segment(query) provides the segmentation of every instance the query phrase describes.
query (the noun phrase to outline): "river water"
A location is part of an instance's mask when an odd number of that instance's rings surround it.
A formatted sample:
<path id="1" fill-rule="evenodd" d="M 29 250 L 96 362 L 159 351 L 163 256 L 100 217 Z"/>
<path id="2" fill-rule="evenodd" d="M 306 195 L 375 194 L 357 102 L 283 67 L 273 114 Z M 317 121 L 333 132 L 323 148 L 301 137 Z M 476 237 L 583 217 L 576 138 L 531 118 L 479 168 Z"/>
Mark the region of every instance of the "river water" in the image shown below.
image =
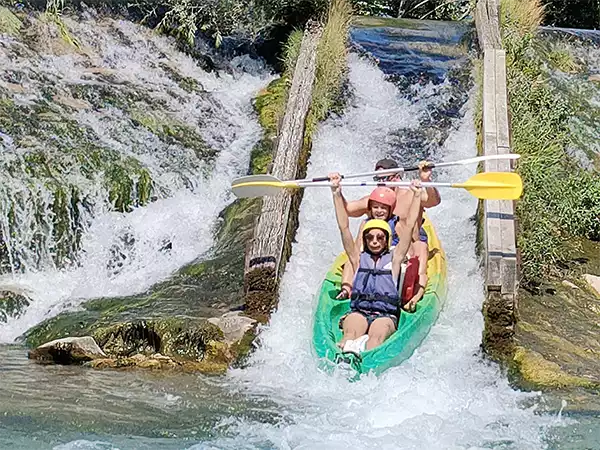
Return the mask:
<path id="1" fill-rule="evenodd" d="M 0 346 L 0 449 L 348 449 L 491 449 L 598 448 L 598 422 L 589 418 L 572 419 L 540 412 L 544 400 L 539 394 L 514 391 L 496 365 L 485 361 L 479 350 L 482 330 L 482 278 L 474 247 L 476 200 L 460 190 L 442 191 L 443 203 L 429 213 L 447 252 L 449 299 L 428 338 L 409 360 L 377 377 L 367 376 L 356 382 L 349 382 L 343 368 L 331 375 L 319 371 L 311 351 L 311 321 L 318 285 L 334 256 L 341 250 L 328 190 L 306 190 L 300 214 L 300 226 L 282 285 L 280 307 L 260 335 L 258 347 L 245 368 L 232 370 L 224 377 L 146 372 L 95 371 L 77 367 L 41 366 L 27 360 L 25 349 L 14 345 Z M 353 41 L 382 61 L 380 67 L 351 53 L 349 74 L 352 97 L 344 113 L 321 124 L 314 142 L 308 173 L 309 177 L 335 170 L 345 173 L 368 170 L 379 157 L 392 156 L 409 163 L 424 157 L 433 160 L 462 159 L 476 154 L 474 119 L 475 97 L 467 46 L 460 52 L 453 51 L 466 31 L 461 25 L 426 22 L 426 26 L 384 31 L 358 28 L 352 31 Z M 248 112 L 252 93 L 269 81 L 267 76 L 226 81 L 237 95 L 232 103 L 239 114 L 233 125 L 251 124 L 233 135 L 243 137 L 239 153 L 223 153 L 222 158 L 241 160 L 233 171 L 213 174 L 216 185 L 195 188 L 190 195 L 204 195 L 196 201 L 201 205 L 216 191 L 222 203 L 228 201 L 222 187 L 233 174 L 242 170 L 255 135 L 255 118 Z M 63 271 L 47 270 L 24 276 L 26 282 L 45 282 L 46 302 L 27 322 L 12 322 L 0 329 L 4 342 L 10 341 L 34 322 L 63 308 L 74 307 L 66 300 L 71 294 L 60 277 Z M 169 267 L 158 270 L 151 258 L 136 261 L 146 272 L 145 284 L 127 286 L 127 271 L 115 286 L 93 271 L 73 276 L 81 291 L 87 278 L 96 290 L 89 296 L 130 293 L 169 275 Z M 181 208 L 174 195 L 132 214 L 148 214 L 152 207 L 157 209 L 149 220 L 126 219 L 113 214 L 99 219 L 113 225 L 124 219 L 140 224 L 136 231 L 142 236 L 150 219 L 156 234 L 171 228 L 172 222 L 156 220 Z M 435 172 L 437 180 L 462 181 L 475 173 L 477 167 L 461 167 Z M 361 196 L 365 191 L 347 189 L 347 197 Z M 201 255 L 208 243 L 203 240 L 194 251 Z M 198 235 L 183 233 L 191 243 Z M 391 56 L 406 55 L 401 64 Z M 187 254 L 171 264 L 184 264 Z"/>

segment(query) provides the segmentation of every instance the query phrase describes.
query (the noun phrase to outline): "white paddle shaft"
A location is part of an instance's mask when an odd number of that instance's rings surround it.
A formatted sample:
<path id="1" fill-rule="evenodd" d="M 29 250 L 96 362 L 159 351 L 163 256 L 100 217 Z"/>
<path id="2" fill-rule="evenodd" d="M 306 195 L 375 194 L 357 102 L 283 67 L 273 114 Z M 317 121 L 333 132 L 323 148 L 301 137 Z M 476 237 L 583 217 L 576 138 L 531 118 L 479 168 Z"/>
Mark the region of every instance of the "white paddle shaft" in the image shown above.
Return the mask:
<path id="1" fill-rule="evenodd" d="M 427 167 L 434 168 L 446 167 L 460 165 L 466 165 L 478 163 L 483 161 L 496 160 L 515 160 L 521 157 L 519 154 L 504 154 L 502 155 L 487 155 L 451 162 L 430 163 Z M 342 175 L 342 179 L 347 179 L 364 177 L 381 176 L 392 175 L 398 173 L 419 170 L 419 167 L 410 167 L 408 168 L 400 168 L 384 169 L 370 172 Z M 295 180 L 301 182 L 316 182 L 327 181 L 327 177 L 318 177 L 309 179 Z"/>

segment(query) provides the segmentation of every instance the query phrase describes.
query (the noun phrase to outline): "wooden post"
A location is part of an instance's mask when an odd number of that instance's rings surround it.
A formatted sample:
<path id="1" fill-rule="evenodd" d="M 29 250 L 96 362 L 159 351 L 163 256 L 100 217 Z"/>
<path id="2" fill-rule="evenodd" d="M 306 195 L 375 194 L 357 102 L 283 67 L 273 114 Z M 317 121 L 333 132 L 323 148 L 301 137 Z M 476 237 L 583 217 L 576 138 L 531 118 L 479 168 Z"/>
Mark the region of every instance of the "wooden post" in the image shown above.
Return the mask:
<path id="1" fill-rule="evenodd" d="M 517 265 L 513 201 L 491 200 L 483 202 L 484 215 L 483 222 L 486 298 L 484 306 L 485 326 L 483 341 L 485 350 L 495 357 L 509 349 L 514 332 L 518 266 Z M 497 0 L 479 0 L 476 8 L 475 17 L 480 46 L 483 52 L 483 154 L 490 155 L 510 153 L 510 130 L 506 76 L 506 56 L 501 44 L 499 21 L 499 5 Z M 484 171 L 512 171 L 510 161 L 486 161 Z"/>
<path id="2" fill-rule="evenodd" d="M 276 303 L 279 278 L 287 262 L 284 253 L 286 241 L 295 231 L 296 225 L 292 208 L 293 193 L 283 191 L 276 196 L 268 196 L 263 199 L 262 208 L 254 230 L 254 236 L 246 253 L 244 281 L 246 312 L 251 316 L 265 321 Z M 298 164 L 303 146 L 305 122 L 311 102 L 316 69 L 317 47 L 323 28 L 315 22 L 309 22 L 306 28 L 300 49 L 279 134 L 271 174 L 283 180 L 295 178 L 299 168 Z"/>

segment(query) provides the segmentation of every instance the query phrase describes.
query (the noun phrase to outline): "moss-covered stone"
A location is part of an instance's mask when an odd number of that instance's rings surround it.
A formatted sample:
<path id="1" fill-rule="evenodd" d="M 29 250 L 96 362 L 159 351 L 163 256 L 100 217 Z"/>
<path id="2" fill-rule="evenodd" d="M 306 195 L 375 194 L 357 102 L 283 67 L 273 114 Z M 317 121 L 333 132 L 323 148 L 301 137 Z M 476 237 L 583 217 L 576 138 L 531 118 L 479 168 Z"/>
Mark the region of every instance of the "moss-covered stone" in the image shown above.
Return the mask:
<path id="1" fill-rule="evenodd" d="M 19 317 L 30 304 L 31 300 L 26 295 L 9 291 L 0 291 L 0 322 L 6 322 L 10 318 L 14 318 Z"/>
<path id="2" fill-rule="evenodd" d="M 514 339 L 504 347 L 506 351 L 493 355 L 507 365 L 513 383 L 520 388 L 570 393 L 587 404 L 600 387 L 600 303 L 600 299 L 580 276 L 584 273 L 600 274 L 600 243 L 583 240 L 575 243 L 573 252 L 562 266 L 563 276 L 547 280 L 543 283 L 519 291 L 518 304 L 518 321 L 514 331 Z"/>
<path id="3" fill-rule="evenodd" d="M 18 36 L 22 26 L 23 25 L 21 20 L 7 8 L 3 6 L 0 6 L 0 33 Z"/>
<path id="4" fill-rule="evenodd" d="M 284 74 L 279 78 L 274 80 L 264 89 L 259 93 L 254 102 L 254 107 L 258 114 L 259 122 L 263 128 L 263 138 L 255 146 L 252 151 L 249 171 L 253 174 L 262 174 L 267 173 L 272 160 L 275 148 L 274 148 L 280 122 L 285 112 L 285 105 L 290 84 L 289 75 Z"/>
<path id="5" fill-rule="evenodd" d="M 172 79 L 184 90 L 190 93 L 195 92 L 201 93 L 205 92 L 202 85 L 196 80 L 192 78 L 183 75 L 175 68 L 169 64 L 165 63 L 161 63 L 160 66 L 169 76 Z"/>
<path id="6" fill-rule="evenodd" d="M 546 360 L 541 354 L 521 347 L 517 347 L 512 360 L 514 372 L 519 381 L 519 385 L 531 389 L 547 389 L 552 388 L 556 389 L 581 387 L 599 389 L 600 383 L 596 380 L 591 380 L 583 377 L 571 375 L 561 369 L 559 364 Z"/>
<path id="7" fill-rule="evenodd" d="M 107 354 L 119 359 L 126 359 L 136 354 L 150 354 L 158 352 L 178 360 L 196 361 L 191 365 L 186 363 L 186 370 L 198 370 L 220 373 L 239 356 L 247 355 L 253 336 L 244 336 L 244 344 L 233 343 L 234 348 L 228 349 L 230 360 L 224 365 L 224 349 L 210 342 L 224 342 L 223 331 L 203 318 L 217 317 L 232 309 L 240 309 L 243 305 L 243 291 L 242 286 L 245 244 L 250 238 L 259 203 L 256 199 L 242 199 L 231 204 L 220 215 L 221 221 L 216 232 L 216 240 L 213 258 L 187 265 L 168 281 L 156 285 L 147 293 L 131 297 L 97 299 L 84 303 L 83 310 L 63 313 L 38 325 L 27 332 L 24 338 L 29 346 L 36 346 L 59 337 L 92 335 Z M 125 367 L 135 366 L 131 361 L 124 360 L 115 364 Z M 209 353 L 214 356 L 213 360 L 206 357 Z"/>
<path id="8" fill-rule="evenodd" d="M 160 139 L 169 144 L 179 144 L 194 151 L 199 159 L 204 160 L 211 159 L 216 156 L 217 151 L 209 147 L 194 128 L 182 122 L 169 117 L 156 111 L 144 111 L 142 108 L 136 107 L 130 111 L 131 118 L 133 122 L 144 127 L 159 137 Z"/>

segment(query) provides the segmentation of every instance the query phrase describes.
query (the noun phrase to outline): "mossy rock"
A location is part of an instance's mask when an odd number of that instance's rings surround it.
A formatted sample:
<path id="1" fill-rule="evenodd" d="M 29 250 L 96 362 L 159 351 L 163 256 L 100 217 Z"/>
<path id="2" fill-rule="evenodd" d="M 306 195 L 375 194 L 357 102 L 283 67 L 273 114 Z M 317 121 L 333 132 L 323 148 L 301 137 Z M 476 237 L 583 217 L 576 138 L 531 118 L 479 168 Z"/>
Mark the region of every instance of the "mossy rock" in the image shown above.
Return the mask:
<path id="1" fill-rule="evenodd" d="M 504 356 L 504 361 L 508 363 L 512 380 L 516 385 L 523 388 L 549 390 L 579 388 L 598 389 L 600 385 L 600 321 L 600 298 L 593 293 L 579 277 L 572 275 L 566 283 L 556 280 L 548 281 L 538 287 L 535 294 L 521 289 L 519 293 L 518 312 L 519 319 L 515 329 L 513 353 Z"/>
<path id="2" fill-rule="evenodd" d="M 23 25 L 22 21 L 6 7 L 0 5 L 0 33 L 9 35 L 18 36 Z"/>
<path id="3" fill-rule="evenodd" d="M 145 111 L 138 106 L 130 110 L 130 114 L 133 122 L 142 126 L 156 135 L 163 141 L 169 144 L 178 144 L 194 151 L 198 159 L 203 160 L 211 160 L 217 155 L 217 151 L 208 146 L 198 132 L 192 127 L 183 122 L 169 117 L 156 111 Z"/>
<path id="4" fill-rule="evenodd" d="M 151 355 L 157 353 L 182 359 L 197 360 L 204 360 L 209 342 L 223 340 L 223 334 L 219 328 L 205 320 L 168 318 L 169 319 L 141 320 L 117 324 L 96 330 L 93 336 L 107 355 L 118 358 L 127 357 L 137 354 Z"/>
<path id="5" fill-rule="evenodd" d="M 113 326 L 127 322 L 132 323 L 142 318 L 153 321 L 175 316 L 188 317 L 217 317 L 229 310 L 243 307 L 243 293 L 242 286 L 245 244 L 250 239 L 255 218 L 260 203 L 255 199 L 243 199 L 230 204 L 221 214 L 221 221 L 217 229 L 214 257 L 189 264 L 181 269 L 169 280 L 155 285 L 148 293 L 127 297 L 105 298 L 94 299 L 83 304 L 81 311 L 65 312 L 30 329 L 24 337 L 28 345 L 35 346 L 51 340 L 72 335 L 94 334 L 100 329 L 108 330 Z M 115 337 L 115 348 L 120 345 Z M 121 343 L 125 353 L 128 348 Z"/>
<path id="6" fill-rule="evenodd" d="M 0 322 L 6 322 L 10 318 L 15 318 L 20 316 L 30 304 L 31 300 L 26 295 L 9 291 L 0 291 Z"/>
<path id="7" fill-rule="evenodd" d="M 542 389 L 543 390 L 554 389 L 575 388 L 584 387 L 582 388 L 600 389 L 600 381 L 572 375 L 566 372 L 556 363 L 547 360 L 539 353 L 521 347 L 517 347 L 514 354 L 512 364 L 512 370 L 513 374 L 519 381 L 519 386 L 534 390 Z"/>

